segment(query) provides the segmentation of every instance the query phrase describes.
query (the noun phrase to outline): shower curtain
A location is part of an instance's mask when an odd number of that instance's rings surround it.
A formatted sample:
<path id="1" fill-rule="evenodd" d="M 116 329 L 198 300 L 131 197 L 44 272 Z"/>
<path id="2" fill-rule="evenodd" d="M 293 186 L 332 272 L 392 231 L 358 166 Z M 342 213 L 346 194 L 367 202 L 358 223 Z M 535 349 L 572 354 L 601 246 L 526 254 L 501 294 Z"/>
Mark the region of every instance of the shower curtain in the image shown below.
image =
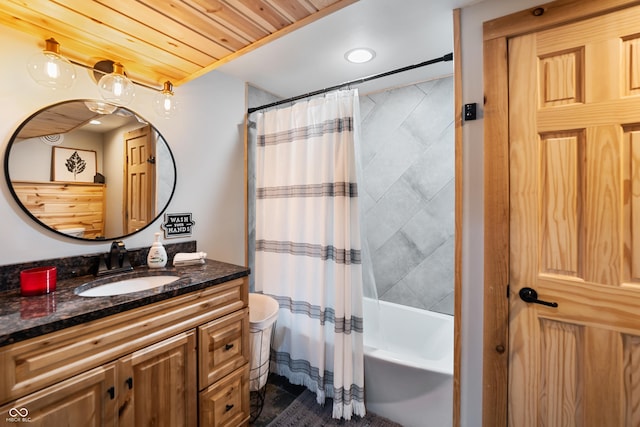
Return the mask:
<path id="1" fill-rule="evenodd" d="M 317 395 L 317 402 L 323 405 L 326 397 L 333 398 L 333 418 L 351 419 L 352 415 L 365 416 L 362 317 L 362 286 L 360 220 L 358 208 L 357 163 L 357 136 L 358 90 L 335 92 L 287 107 L 259 114 L 257 120 L 256 185 L 256 233 L 255 288 L 278 300 L 280 308 L 273 340 L 271 370 L 288 378 L 292 383 L 304 385 Z"/>

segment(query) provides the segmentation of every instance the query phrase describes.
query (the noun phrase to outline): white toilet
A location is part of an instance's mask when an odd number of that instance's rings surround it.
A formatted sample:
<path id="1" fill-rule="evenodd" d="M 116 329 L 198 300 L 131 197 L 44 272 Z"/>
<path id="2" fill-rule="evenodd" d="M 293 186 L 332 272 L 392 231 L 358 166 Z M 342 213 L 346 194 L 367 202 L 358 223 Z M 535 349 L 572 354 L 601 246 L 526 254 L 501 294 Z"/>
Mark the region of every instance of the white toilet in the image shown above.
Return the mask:
<path id="1" fill-rule="evenodd" d="M 85 228 L 81 227 L 77 227 L 73 228 L 60 229 L 56 230 L 64 234 L 74 237 L 82 238 L 84 236 Z"/>

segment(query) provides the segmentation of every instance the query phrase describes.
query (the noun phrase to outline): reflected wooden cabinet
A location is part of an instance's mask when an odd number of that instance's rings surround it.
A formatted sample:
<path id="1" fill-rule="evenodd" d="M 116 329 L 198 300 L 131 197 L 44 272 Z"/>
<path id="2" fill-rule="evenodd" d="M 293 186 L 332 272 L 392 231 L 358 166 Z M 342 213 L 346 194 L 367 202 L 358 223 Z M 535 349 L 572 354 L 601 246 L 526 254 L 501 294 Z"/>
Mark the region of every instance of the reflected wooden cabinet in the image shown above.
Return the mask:
<path id="1" fill-rule="evenodd" d="M 41 182 L 13 181 L 12 186 L 16 195 L 25 208 L 37 219 L 52 229 L 62 232 L 67 229 L 78 227 L 84 229 L 83 237 L 89 239 L 103 238 L 105 234 L 106 184 L 66 182 Z"/>
<path id="2" fill-rule="evenodd" d="M 0 381 L 0 418 L 27 417 L 30 425 L 46 427 L 62 425 L 73 427 L 101 426 L 112 427 L 162 426 L 171 427 L 191 427 L 246 426 L 249 419 L 249 321 L 247 303 L 248 295 L 246 279 L 236 279 L 210 288 L 6 346 L 0 348 L 0 365 L 4 369 Z"/>

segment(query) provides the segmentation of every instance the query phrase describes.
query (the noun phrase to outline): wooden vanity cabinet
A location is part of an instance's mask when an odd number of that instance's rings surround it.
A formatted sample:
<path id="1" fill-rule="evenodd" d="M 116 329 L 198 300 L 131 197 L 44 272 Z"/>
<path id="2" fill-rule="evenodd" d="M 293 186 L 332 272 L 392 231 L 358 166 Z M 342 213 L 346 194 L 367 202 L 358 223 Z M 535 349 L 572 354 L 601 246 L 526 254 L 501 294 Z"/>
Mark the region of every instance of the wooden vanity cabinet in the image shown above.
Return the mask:
<path id="1" fill-rule="evenodd" d="M 117 387 L 120 391 L 118 398 L 118 426 L 147 426 L 186 427 L 198 425 L 197 418 L 196 363 L 197 359 L 195 330 L 190 330 L 128 355 L 118 361 Z"/>
<path id="2" fill-rule="evenodd" d="M 0 411 L 2 418 L 6 418 L 7 425 L 25 425 L 41 427 L 60 426 L 94 426 L 117 427 L 117 404 L 114 385 L 116 380 L 116 369 L 115 364 L 111 363 L 106 365 L 75 376 L 69 379 L 1 406 Z"/>
<path id="3" fill-rule="evenodd" d="M 200 413 L 201 425 L 214 426 L 238 426 L 250 416 L 249 400 L 240 398 L 249 395 L 249 368 L 248 363 L 250 359 L 249 333 L 249 311 L 245 309 L 210 322 L 198 328 L 200 348 L 199 365 Z"/>
<path id="4" fill-rule="evenodd" d="M 116 426 L 135 427 L 145 425 L 176 427 L 208 427 L 249 425 L 249 346 L 248 287 L 246 277 L 160 302 L 0 348 L 0 364 L 6 374 L 0 377 L 0 410 L 3 417 L 27 412 L 31 426 Z"/>
<path id="5" fill-rule="evenodd" d="M 223 426 L 227 427 L 242 425 L 247 422 L 250 414 L 249 401 L 243 397 L 249 395 L 249 368 L 235 371 L 201 392 L 200 395 L 200 416 L 201 426 Z"/>

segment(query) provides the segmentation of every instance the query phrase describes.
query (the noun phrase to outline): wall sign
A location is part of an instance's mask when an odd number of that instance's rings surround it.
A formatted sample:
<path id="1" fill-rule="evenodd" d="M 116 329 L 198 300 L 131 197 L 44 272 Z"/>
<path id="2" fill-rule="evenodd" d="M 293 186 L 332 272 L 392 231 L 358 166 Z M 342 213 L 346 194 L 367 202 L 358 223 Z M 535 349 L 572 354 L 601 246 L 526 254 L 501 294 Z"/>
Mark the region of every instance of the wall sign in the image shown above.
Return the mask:
<path id="1" fill-rule="evenodd" d="M 161 226 L 165 234 L 165 238 L 183 237 L 191 235 L 193 226 L 195 223 L 192 218 L 192 213 L 165 213 L 165 222 Z"/>

